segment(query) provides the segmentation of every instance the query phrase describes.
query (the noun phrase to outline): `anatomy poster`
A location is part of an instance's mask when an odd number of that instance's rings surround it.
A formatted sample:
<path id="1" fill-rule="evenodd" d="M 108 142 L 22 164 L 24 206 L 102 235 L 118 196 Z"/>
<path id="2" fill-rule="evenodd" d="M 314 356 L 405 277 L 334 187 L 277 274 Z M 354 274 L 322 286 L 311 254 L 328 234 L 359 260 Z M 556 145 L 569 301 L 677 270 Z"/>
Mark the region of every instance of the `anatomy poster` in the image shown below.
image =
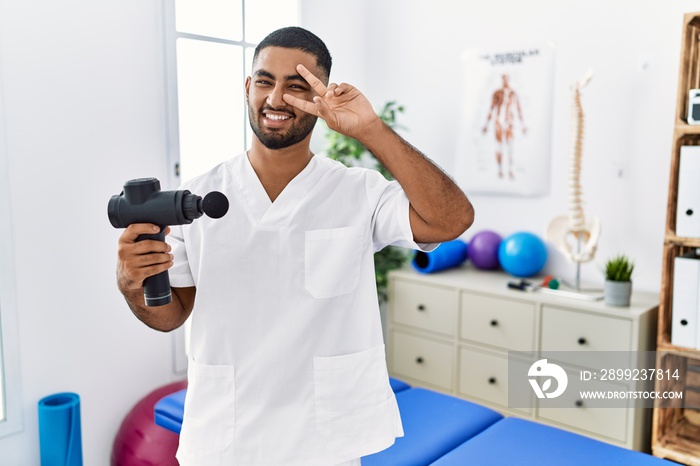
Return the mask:
<path id="1" fill-rule="evenodd" d="M 464 86 L 460 105 L 462 113 L 458 135 L 455 169 L 455 179 L 467 193 L 479 193 L 530 196 L 543 195 L 549 193 L 552 97 L 553 91 L 553 47 L 548 45 L 497 50 L 467 49 L 462 56 Z"/>

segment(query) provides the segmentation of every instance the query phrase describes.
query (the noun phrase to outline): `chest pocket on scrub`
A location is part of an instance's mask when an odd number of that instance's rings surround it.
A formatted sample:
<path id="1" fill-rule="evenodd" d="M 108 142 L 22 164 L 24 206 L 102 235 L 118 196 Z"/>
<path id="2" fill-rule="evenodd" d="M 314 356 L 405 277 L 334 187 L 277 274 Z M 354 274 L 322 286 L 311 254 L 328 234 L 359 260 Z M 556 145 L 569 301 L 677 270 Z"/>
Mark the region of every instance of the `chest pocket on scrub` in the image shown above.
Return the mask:
<path id="1" fill-rule="evenodd" d="M 355 289 L 359 281 L 363 239 L 361 227 L 354 226 L 333 229 L 311 230 L 305 232 L 305 286 L 308 292 L 315 298 L 328 298 L 349 293 Z"/>

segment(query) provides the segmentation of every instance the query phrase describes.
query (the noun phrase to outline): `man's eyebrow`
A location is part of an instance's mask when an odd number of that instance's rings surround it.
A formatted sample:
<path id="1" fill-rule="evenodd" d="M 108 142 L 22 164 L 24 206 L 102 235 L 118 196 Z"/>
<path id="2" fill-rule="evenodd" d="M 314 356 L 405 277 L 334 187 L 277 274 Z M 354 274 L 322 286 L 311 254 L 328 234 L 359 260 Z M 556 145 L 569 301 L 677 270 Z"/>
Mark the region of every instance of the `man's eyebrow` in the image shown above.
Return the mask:
<path id="1" fill-rule="evenodd" d="M 284 78 L 285 81 L 299 81 L 305 84 L 308 84 L 306 80 L 299 74 L 294 74 L 292 75 L 285 75 Z M 266 77 L 270 79 L 275 80 L 275 76 L 271 73 L 263 69 L 260 69 L 255 72 L 255 76 L 259 76 Z"/>
<path id="2" fill-rule="evenodd" d="M 257 70 L 254 74 L 256 76 L 260 76 L 269 78 L 274 80 L 274 74 L 273 76 L 270 72 L 260 69 L 261 70 Z"/>
<path id="3" fill-rule="evenodd" d="M 302 76 L 298 74 L 293 74 L 295 75 L 289 75 L 285 76 L 285 80 L 288 81 L 300 81 L 305 84 L 309 84 L 308 83 Z"/>

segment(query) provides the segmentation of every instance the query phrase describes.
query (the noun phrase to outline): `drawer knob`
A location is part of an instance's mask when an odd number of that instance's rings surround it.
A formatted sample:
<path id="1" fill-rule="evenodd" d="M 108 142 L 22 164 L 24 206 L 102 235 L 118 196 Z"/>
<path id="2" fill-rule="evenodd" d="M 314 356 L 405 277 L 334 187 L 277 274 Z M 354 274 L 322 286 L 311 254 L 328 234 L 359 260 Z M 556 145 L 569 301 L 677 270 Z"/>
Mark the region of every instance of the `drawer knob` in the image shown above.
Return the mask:
<path id="1" fill-rule="evenodd" d="M 423 311 L 425 310 L 425 306 L 423 304 L 419 304 L 417 307 L 417 310 L 422 312 Z"/>
<path id="2" fill-rule="evenodd" d="M 424 360 L 421 356 L 417 357 L 415 361 L 416 361 L 417 364 L 423 364 Z"/>
<path id="3" fill-rule="evenodd" d="M 488 379 L 488 383 L 492 385 L 496 384 L 497 381 L 495 377 L 491 377 Z"/>
<path id="4" fill-rule="evenodd" d="M 680 322 L 680 324 L 684 326 L 688 325 L 688 321 L 686 319 L 682 319 Z"/>
<path id="5" fill-rule="evenodd" d="M 497 325 L 499 324 L 498 321 L 496 319 L 494 319 L 490 321 L 490 325 L 493 327 L 499 326 Z"/>
<path id="6" fill-rule="evenodd" d="M 582 400 L 576 400 L 575 403 L 576 407 L 580 408 L 583 407 L 583 403 L 584 404 Z"/>
<path id="7" fill-rule="evenodd" d="M 586 345 L 587 343 L 587 342 L 586 338 L 582 337 L 578 339 L 578 344 L 581 345 Z"/>

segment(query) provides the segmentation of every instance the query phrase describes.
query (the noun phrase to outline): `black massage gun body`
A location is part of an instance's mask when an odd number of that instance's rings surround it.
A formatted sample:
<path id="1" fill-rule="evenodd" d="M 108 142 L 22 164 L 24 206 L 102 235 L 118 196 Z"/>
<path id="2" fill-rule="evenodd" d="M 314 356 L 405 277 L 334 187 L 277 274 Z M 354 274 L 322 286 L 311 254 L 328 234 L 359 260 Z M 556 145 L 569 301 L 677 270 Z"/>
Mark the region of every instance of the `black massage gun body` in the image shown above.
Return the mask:
<path id="1" fill-rule="evenodd" d="M 222 193 L 212 191 L 203 199 L 187 190 L 173 191 L 160 191 L 160 181 L 155 178 L 141 178 L 125 182 L 123 193 L 111 197 L 108 206 L 108 214 L 111 224 L 116 228 L 124 228 L 133 223 L 151 223 L 160 226 L 160 231 L 155 234 L 143 234 L 138 236 L 136 241 L 150 240 L 165 241 L 165 228 L 169 225 L 177 225 L 190 224 L 205 213 L 211 218 L 221 218 L 228 211 L 228 201 Z M 144 297 L 147 306 L 159 306 L 169 304 L 172 300 L 168 271 L 144 279 Z"/>
<path id="2" fill-rule="evenodd" d="M 169 304 L 172 300 L 171 290 L 168 271 L 167 270 L 146 278 L 143 283 L 144 291 L 144 297 L 146 305 L 150 307 L 155 306 L 159 306 Z M 165 230 L 166 226 L 160 225 L 160 229 L 159 233 L 153 234 L 142 234 L 137 237 L 137 242 L 149 239 L 161 241 L 165 242 Z"/>

